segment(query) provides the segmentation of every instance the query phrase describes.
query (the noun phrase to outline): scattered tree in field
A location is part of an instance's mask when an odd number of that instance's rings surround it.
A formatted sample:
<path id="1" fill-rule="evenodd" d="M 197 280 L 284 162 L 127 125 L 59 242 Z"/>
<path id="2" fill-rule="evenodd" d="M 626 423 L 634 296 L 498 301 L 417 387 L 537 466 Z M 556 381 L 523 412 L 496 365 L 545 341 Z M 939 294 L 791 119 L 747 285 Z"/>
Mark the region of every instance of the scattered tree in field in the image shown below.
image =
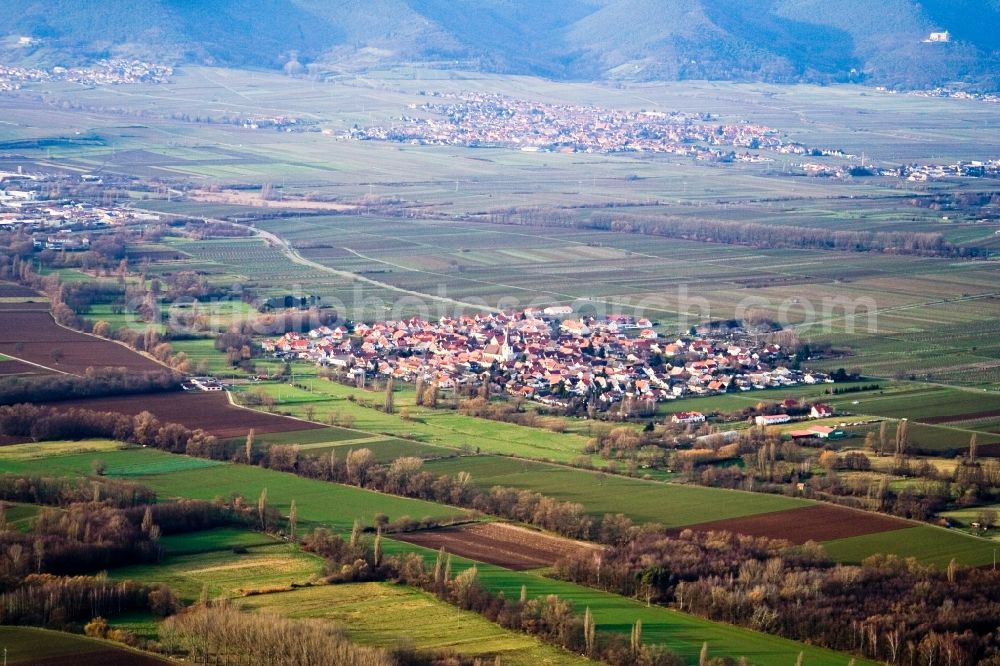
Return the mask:
<path id="1" fill-rule="evenodd" d="M 438 385 L 436 381 L 425 389 L 423 404 L 428 407 L 435 408 L 437 407 L 438 397 Z"/>
<path id="2" fill-rule="evenodd" d="M 884 454 L 887 447 L 887 423 L 884 419 L 880 424 L 879 431 L 879 446 L 878 453 L 880 456 Z"/>
<path id="3" fill-rule="evenodd" d="M 979 524 L 981 530 L 987 531 L 993 528 L 997 523 L 997 511 L 993 509 L 983 509 L 977 513 L 977 521 Z"/>
<path id="4" fill-rule="evenodd" d="M 267 529 L 267 488 L 264 486 L 259 496 L 257 504 L 258 517 L 261 530 L 266 531 Z"/>
<path id="5" fill-rule="evenodd" d="M 294 541 L 296 537 L 297 519 L 297 508 L 296 501 L 293 499 L 290 504 L 288 520 L 290 538 Z"/>
<path id="6" fill-rule="evenodd" d="M 247 464 L 253 464 L 253 453 L 255 441 L 255 430 L 251 428 L 247 434 L 244 449 L 244 456 Z"/>
<path id="7" fill-rule="evenodd" d="M 904 456 L 908 447 L 908 430 L 909 420 L 904 419 L 898 422 L 896 433 L 895 442 L 895 452 L 897 456 Z"/>
<path id="8" fill-rule="evenodd" d="M 423 405 L 424 397 L 424 392 L 425 384 L 424 379 L 422 375 L 417 377 L 415 385 L 415 404 L 419 406 Z"/>
<path id="9" fill-rule="evenodd" d="M 586 648 L 586 653 L 588 657 L 593 655 L 596 641 L 596 625 L 589 605 L 586 609 L 584 617 L 584 636 Z"/>
<path id="10" fill-rule="evenodd" d="M 144 513 L 143 518 L 141 525 L 141 529 L 143 533 L 148 535 L 150 531 L 153 526 L 152 506 L 147 506 Z"/>
<path id="11" fill-rule="evenodd" d="M 394 379 L 390 376 L 386 382 L 383 406 L 383 411 L 388 414 L 394 414 Z"/>
<path id="12" fill-rule="evenodd" d="M 106 463 L 99 459 L 95 459 L 91 461 L 91 465 L 92 473 L 96 476 L 103 476 L 106 471 Z"/>
<path id="13" fill-rule="evenodd" d="M 632 653 L 637 656 L 641 652 L 642 646 L 642 620 L 637 620 L 633 626 L 631 632 L 630 641 L 630 645 Z"/>
<path id="14" fill-rule="evenodd" d="M 977 434 L 973 433 L 970 437 L 969 448 L 969 452 L 968 456 L 970 462 L 975 462 L 977 458 L 977 451 L 978 447 Z"/>

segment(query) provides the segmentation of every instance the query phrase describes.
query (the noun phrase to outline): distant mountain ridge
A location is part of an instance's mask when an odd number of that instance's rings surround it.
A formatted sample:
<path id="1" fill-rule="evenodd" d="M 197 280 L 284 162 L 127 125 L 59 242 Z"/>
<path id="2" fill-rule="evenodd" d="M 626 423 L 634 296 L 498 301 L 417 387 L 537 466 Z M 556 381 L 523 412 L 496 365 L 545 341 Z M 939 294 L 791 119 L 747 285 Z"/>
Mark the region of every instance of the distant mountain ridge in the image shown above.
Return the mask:
<path id="1" fill-rule="evenodd" d="M 641 80 L 707 79 L 785 82 L 829 82 L 860 81 L 903 89 L 958 84 L 994 91 L 1000 87 L 1000 0 L 621 0 L 220 0 L 5 0 L 6 35 L 0 34 L 0 62 L 67 64 L 109 55 L 126 55 L 171 62 L 195 62 L 248 67 L 276 67 L 314 64 L 318 67 L 353 69 L 413 62 L 564 79 L 608 79 Z M 950 41 L 927 42 L 931 32 L 948 32 Z M 21 36 L 35 38 L 30 46 L 18 43 Z"/>

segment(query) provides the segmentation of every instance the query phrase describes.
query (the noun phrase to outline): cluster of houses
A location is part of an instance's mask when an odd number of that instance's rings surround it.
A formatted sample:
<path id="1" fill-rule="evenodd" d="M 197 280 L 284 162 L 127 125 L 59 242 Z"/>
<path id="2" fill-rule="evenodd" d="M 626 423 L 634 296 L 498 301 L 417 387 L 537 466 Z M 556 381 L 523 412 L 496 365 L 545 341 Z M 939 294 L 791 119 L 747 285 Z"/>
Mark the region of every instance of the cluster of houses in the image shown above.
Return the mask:
<path id="1" fill-rule="evenodd" d="M 785 143 L 776 130 L 762 125 L 748 123 L 722 124 L 709 115 L 676 112 L 618 111 L 589 106 L 548 104 L 485 93 L 462 93 L 458 94 L 431 94 L 444 100 L 409 107 L 421 114 L 404 116 L 390 127 L 353 128 L 345 136 L 352 139 L 392 141 L 424 145 L 454 145 L 470 147 L 507 147 L 529 152 L 547 151 L 604 153 L 631 152 L 676 154 L 702 159 L 716 159 L 724 154 L 734 154 L 736 150 L 766 149 L 802 153 L 807 151 L 802 145 Z M 760 158 L 744 151 L 738 158 L 751 161 Z"/>
<path id="2" fill-rule="evenodd" d="M 808 416 L 802 417 L 793 417 L 787 413 L 767 414 L 758 415 L 753 418 L 753 423 L 758 426 L 765 427 L 777 426 L 799 420 L 831 418 L 834 414 L 834 410 L 829 404 L 817 403 L 811 406 Z M 837 428 L 819 424 L 815 424 L 804 428 L 789 431 L 785 433 L 794 440 L 803 439 L 835 439 L 845 436 L 845 432 Z M 697 425 L 706 422 L 706 415 L 696 411 L 685 411 L 674 413 L 670 419 L 671 423 L 679 425 Z M 784 406 L 798 406 L 798 401 L 788 399 L 784 402 Z M 736 436 L 738 431 L 729 431 L 725 436 Z M 712 436 L 704 436 L 698 439 L 704 439 Z"/>
<path id="3" fill-rule="evenodd" d="M 187 391 L 220 392 L 225 389 L 225 384 L 215 377 L 209 376 L 193 376 L 187 378 L 182 385 L 183 390 Z"/>
<path id="4" fill-rule="evenodd" d="M 63 81 L 92 85 L 114 85 L 144 83 L 163 83 L 169 81 L 173 74 L 173 70 L 170 66 L 131 59 L 116 58 L 102 60 L 85 67 L 55 67 L 48 69 L 29 68 L 0 65 L 0 91 L 10 91 L 19 90 L 24 83 Z"/>
<path id="5" fill-rule="evenodd" d="M 910 182 L 923 182 L 947 178 L 1000 178 L 1000 159 L 983 161 L 975 160 L 943 164 L 930 163 L 905 165 L 901 167 L 878 167 L 874 166 L 862 167 L 850 164 L 835 164 L 811 162 L 800 163 L 798 166 L 805 175 L 817 177 L 850 178 L 858 175 L 886 177 L 904 179 Z M 842 155 L 846 158 L 857 158 L 853 155 Z M 825 151 L 823 155 L 832 155 Z"/>
<path id="6" fill-rule="evenodd" d="M 0 230 L 25 232 L 31 235 L 36 251 L 46 249 L 68 251 L 89 249 L 92 234 L 120 225 L 142 222 L 154 222 L 160 219 L 158 215 L 127 209 L 114 205 L 100 205 L 70 200 L 53 200 L 38 195 L 48 187 L 58 185 L 45 176 L 2 172 L 0 176 Z"/>
<path id="7" fill-rule="evenodd" d="M 680 398 L 809 383 L 833 382 L 827 375 L 791 369 L 787 353 L 778 345 L 755 341 L 755 336 L 732 331 L 726 334 L 667 338 L 658 335 L 649 319 L 620 315 L 604 317 L 571 318 L 564 308 L 462 316 L 431 322 L 416 318 L 348 326 L 320 327 L 305 334 L 291 333 L 264 342 L 264 350 L 279 358 L 307 360 L 361 376 L 391 376 L 406 382 L 420 380 L 448 390 L 491 383 L 511 395 L 566 407 L 578 399 L 597 409 L 608 409 L 617 403 L 648 405 Z"/>

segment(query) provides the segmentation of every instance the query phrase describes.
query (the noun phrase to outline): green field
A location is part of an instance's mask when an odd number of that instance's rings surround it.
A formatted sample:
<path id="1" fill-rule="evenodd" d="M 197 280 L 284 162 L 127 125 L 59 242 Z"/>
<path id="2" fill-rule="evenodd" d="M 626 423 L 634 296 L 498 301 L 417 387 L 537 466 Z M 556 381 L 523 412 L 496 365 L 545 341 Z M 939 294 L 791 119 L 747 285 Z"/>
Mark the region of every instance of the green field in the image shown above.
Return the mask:
<path id="1" fill-rule="evenodd" d="M 39 505 L 30 504 L 3 502 L 5 509 L 5 513 L 6 523 L 8 527 L 23 532 L 28 532 L 31 528 L 36 517 L 42 509 Z"/>
<path id="2" fill-rule="evenodd" d="M 495 485 L 534 490 L 560 500 L 581 503 L 590 514 L 623 513 L 638 522 L 656 522 L 672 528 L 812 505 L 811 501 L 774 495 L 749 493 L 696 486 L 669 484 L 495 456 L 476 456 L 426 463 L 426 469 L 439 474 L 455 474 L 461 471 L 470 472 L 473 483 L 486 489 Z"/>
<path id="3" fill-rule="evenodd" d="M 326 421 L 331 414 L 342 421 L 345 417 L 351 419 L 351 427 L 358 430 L 418 441 L 442 447 L 529 457 L 560 462 L 571 462 L 582 454 L 587 438 L 579 434 L 552 432 L 540 429 L 464 416 L 451 410 L 419 408 L 412 404 L 412 391 L 401 392 L 395 414 L 388 414 L 381 410 L 381 393 L 360 390 L 318 378 L 304 378 L 296 381 L 310 390 L 284 385 L 263 383 L 258 386 L 279 401 L 277 410 L 303 417 L 308 406 L 314 409 L 317 420 Z M 400 413 L 404 407 L 410 411 L 410 419 L 404 419 Z M 367 401 L 370 406 L 364 406 L 361 401 Z"/>
<path id="4" fill-rule="evenodd" d="M 697 664 L 703 642 L 708 642 L 711 655 L 744 656 L 758 666 L 793 665 L 800 651 L 804 653 L 805 663 L 820 666 L 845 666 L 851 660 L 846 655 L 764 634 L 711 621 L 657 606 L 649 607 L 638 601 L 553 579 L 531 572 L 515 572 L 492 565 L 478 563 L 481 584 L 495 593 L 503 592 L 507 598 L 517 598 L 523 584 L 530 599 L 554 594 L 571 602 L 578 613 L 589 607 L 593 612 L 599 630 L 627 634 L 637 619 L 643 622 L 643 637 L 646 642 L 664 644 L 691 664 Z M 396 541 L 386 541 L 386 553 L 418 552 L 431 564 L 436 556 L 436 552 Z M 472 561 L 453 557 L 453 570 L 457 573 L 472 565 Z M 857 665 L 872 663 L 857 658 Z"/>
<path id="5" fill-rule="evenodd" d="M 385 583 L 361 583 L 307 588 L 286 592 L 257 596 L 241 602 L 243 608 L 270 612 L 294 618 L 320 618 L 330 620 L 347 629 L 351 639 L 360 643 L 386 647 L 411 646 L 419 651 L 454 652 L 468 658 L 482 658 L 489 664 L 498 654 L 506 666 L 555 666 L 592 663 L 586 659 L 544 644 L 529 636 L 506 630 L 477 614 L 457 609 L 424 592 L 408 587 Z"/>
<path id="6" fill-rule="evenodd" d="M 12 666 L 19 664 L 45 664 L 51 666 L 71 666 L 78 665 L 97 666 L 101 664 L 139 664 L 146 666 L 173 663 L 167 660 L 130 649 L 118 643 L 90 638 L 74 634 L 28 627 L 0 626 L 0 648 L 4 649 L 6 662 Z"/>
<path id="7" fill-rule="evenodd" d="M 302 478 L 294 475 L 256 467 L 230 464 L 170 454 L 150 449 L 129 449 L 100 456 L 107 465 L 106 475 L 130 480 L 154 489 L 160 498 L 181 497 L 208 500 L 240 493 L 254 502 L 263 489 L 267 487 L 269 504 L 286 513 L 292 500 L 296 500 L 300 524 L 321 524 L 340 530 L 349 530 L 356 518 L 370 524 L 375 514 L 384 513 L 394 519 L 406 516 L 416 519 L 426 517 L 446 519 L 465 515 L 462 510 L 428 502 L 393 496 L 348 486 Z M 91 474 L 92 455 L 74 454 L 29 461 L 10 461 L 3 459 L 0 450 L 0 470 L 18 473 L 72 476 Z"/>
<path id="8" fill-rule="evenodd" d="M 206 586 L 212 598 L 242 596 L 248 592 L 288 587 L 294 583 L 302 583 L 318 578 L 323 572 L 324 563 L 321 558 L 301 551 L 296 545 L 275 540 L 258 533 L 234 530 L 213 530 L 206 532 L 172 537 L 165 541 L 167 556 L 160 563 L 122 567 L 111 570 L 110 574 L 117 579 L 167 584 L 187 603 L 196 600 Z"/>
<path id="9" fill-rule="evenodd" d="M 981 566 L 992 563 L 995 557 L 996 542 L 971 536 L 967 533 L 926 525 L 906 529 L 830 541 L 823 544 L 829 556 L 838 561 L 849 563 L 858 563 L 873 553 L 894 554 L 903 557 L 913 557 L 922 562 L 946 567 L 953 557 L 960 565 Z"/>
<path id="10" fill-rule="evenodd" d="M 263 546 L 270 546 L 276 543 L 274 538 L 262 533 L 233 527 L 162 536 L 160 542 L 169 557 L 225 551 L 240 547 Z"/>
<path id="11" fill-rule="evenodd" d="M 5 446 L 0 451 L 0 460 L 9 461 L 40 459 L 70 453 L 91 453 L 99 454 L 103 457 L 109 452 L 119 451 L 128 445 L 113 440 L 95 439 L 91 440 L 28 443 Z"/>
<path id="12" fill-rule="evenodd" d="M 56 476 L 73 476 L 93 474 L 92 462 L 99 460 L 105 464 L 105 474 L 110 477 L 126 478 L 131 481 L 148 475 L 166 474 L 183 470 L 215 468 L 223 464 L 217 461 L 176 455 L 149 448 L 122 448 L 93 450 L 85 448 L 86 453 L 77 453 L 72 446 L 69 453 L 61 453 L 62 443 L 55 447 L 59 452 L 48 456 L 33 456 L 29 458 L 7 457 L 7 448 L 0 450 L 0 471 L 21 474 L 40 474 Z"/>

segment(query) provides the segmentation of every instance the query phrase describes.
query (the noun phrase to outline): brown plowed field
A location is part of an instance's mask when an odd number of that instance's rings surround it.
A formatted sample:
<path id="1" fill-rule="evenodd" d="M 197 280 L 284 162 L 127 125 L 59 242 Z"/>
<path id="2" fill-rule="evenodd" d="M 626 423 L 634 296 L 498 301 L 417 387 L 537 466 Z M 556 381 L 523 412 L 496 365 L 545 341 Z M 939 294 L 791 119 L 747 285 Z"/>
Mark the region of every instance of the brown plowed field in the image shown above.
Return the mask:
<path id="1" fill-rule="evenodd" d="M 25 301 L 21 302 L 0 302 L 0 314 L 6 311 L 27 310 L 38 310 L 48 312 L 50 308 L 49 302 L 44 301 Z"/>
<path id="2" fill-rule="evenodd" d="M 0 285 L 0 298 L 20 298 L 41 296 L 36 291 L 27 287 L 14 283 L 2 282 Z"/>
<path id="3" fill-rule="evenodd" d="M 752 536 L 758 536 L 776 539 L 784 539 L 797 544 L 813 541 L 820 542 L 912 527 L 913 523 L 889 516 L 841 507 L 823 504 L 819 505 L 693 525 L 672 531 L 678 533 L 685 529 L 701 531 L 727 531 Z"/>
<path id="4" fill-rule="evenodd" d="M 89 367 L 122 367 L 135 372 L 163 370 L 163 366 L 117 343 L 73 331 L 57 325 L 48 312 L 45 304 L 46 310 L 26 309 L 0 309 L 0 353 L 32 362 L 60 371 L 80 375 Z"/>
<path id="5" fill-rule="evenodd" d="M 524 528 L 503 523 L 477 523 L 474 524 L 393 535 L 397 539 L 436 550 L 444 547 L 446 552 L 463 557 L 520 571 L 551 566 L 561 558 L 576 552 L 588 550 L 600 550 L 599 546 L 548 535 Z"/>
<path id="6" fill-rule="evenodd" d="M 98 411 L 108 411 L 131 415 L 146 411 L 153 413 L 160 421 L 180 423 L 191 429 L 201 428 L 221 439 L 239 437 L 245 437 L 249 429 L 253 429 L 258 433 L 268 433 L 315 429 L 324 426 L 286 417 L 230 406 L 225 392 L 205 392 L 197 391 L 147 394 L 73 400 L 45 403 L 50 406 L 60 408 L 77 408 Z"/>
<path id="7" fill-rule="evenodd" d="M 980 412 L 941 416 L 929 417 L 918 419 L 919 423 L 932 424 L 940 424 L 989 418 L 1000 416 L 1000 410 L 989 410 Z"/>
<path id="8" fill-rule="evenodd" d="M 7 360 L 5 361 L 0 361 L 0 377 L 4 376 L 33 374 L 46 374 L 46 371 L 33 365 L 16 360 Z"/>

